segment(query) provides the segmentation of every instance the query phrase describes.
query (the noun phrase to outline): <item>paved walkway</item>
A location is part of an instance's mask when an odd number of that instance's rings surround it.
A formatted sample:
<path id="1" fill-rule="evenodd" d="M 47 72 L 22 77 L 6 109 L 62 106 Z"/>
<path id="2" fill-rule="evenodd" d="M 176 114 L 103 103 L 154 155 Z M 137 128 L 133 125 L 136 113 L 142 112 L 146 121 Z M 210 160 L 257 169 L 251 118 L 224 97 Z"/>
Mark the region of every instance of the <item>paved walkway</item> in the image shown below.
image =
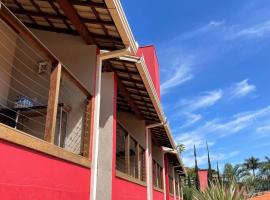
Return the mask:
<path id="1" fill-rule="evenodd" d="M 270 192 L 267 192 L 262 195 L 251 198 L 250 200 L 270 200 Z"/>

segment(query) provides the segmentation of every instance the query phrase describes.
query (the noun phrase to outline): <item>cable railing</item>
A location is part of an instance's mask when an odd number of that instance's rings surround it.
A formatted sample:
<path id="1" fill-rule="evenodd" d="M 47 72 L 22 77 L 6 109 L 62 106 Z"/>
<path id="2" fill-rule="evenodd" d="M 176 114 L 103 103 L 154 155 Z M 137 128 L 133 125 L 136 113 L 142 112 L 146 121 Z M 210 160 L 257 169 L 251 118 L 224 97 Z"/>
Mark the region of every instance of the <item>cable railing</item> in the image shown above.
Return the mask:
<path id="1" fill-rule="evenodd" d="M 61 63 L 53 53 L 33 35 L 31 31 L 18 19 L 0 2 L 0 123 L 4 124 L 63 148 L 78 155 L 89 157 L 92 107 L 92 96 L 89 91 L 73 73 Z"/>

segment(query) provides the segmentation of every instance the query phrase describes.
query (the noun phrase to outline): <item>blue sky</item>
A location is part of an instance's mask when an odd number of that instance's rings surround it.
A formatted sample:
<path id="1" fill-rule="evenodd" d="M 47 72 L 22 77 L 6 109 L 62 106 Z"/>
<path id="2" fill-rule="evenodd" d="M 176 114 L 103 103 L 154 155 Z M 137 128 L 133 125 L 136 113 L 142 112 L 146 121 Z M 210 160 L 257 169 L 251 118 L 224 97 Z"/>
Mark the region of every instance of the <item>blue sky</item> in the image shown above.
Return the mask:
<path id="1" fill-rule="evenodd" d="M 159 58 L 161 78 L 162 102 L 166 114 L 169 120 L 171 129 L 176 141 L 185 144 L 187 149 L 183 156 L 184 161 L 187 166 L 193 166 L 192 146 L 196 144 L 198 151 L 198 158 L 201 169 L 206 167 L 207 159 L 205 147 L 205 140 L 209 142 L 213 162 L 219 161 L 221 166 L 228 162 L 236 164 L 253 155 L 262 159 L 270 154 L 270 61 L 270 1 L 264 0 L 229 0 L 225 1 L 207 0 L 202 1 L 194 0 L 173 0 L 169 1 L 141 0 L 132 1 L 128 0 L 121 0 L 136 39 L 140 45 L 155 44 Z"/>

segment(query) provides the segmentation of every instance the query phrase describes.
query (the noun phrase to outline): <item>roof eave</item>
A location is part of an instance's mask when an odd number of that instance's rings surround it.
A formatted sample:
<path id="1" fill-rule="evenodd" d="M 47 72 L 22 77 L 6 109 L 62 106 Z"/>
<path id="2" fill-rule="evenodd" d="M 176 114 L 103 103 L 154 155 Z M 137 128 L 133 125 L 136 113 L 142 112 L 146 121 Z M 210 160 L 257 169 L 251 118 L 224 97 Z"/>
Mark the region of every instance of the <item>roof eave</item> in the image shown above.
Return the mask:
<path id="1" fill-rule="evenodd" d="M 133 54 L 134 55 L 136 55 L 138 48 L 138 46 L 135 40 L 132 32 L 125 14 L 121 4 L 119 0 L 105 0 L 105 2 L 107 6 L 113 20 L 117 28 L 123 42 L 126 47 L 130 47 Z"/>

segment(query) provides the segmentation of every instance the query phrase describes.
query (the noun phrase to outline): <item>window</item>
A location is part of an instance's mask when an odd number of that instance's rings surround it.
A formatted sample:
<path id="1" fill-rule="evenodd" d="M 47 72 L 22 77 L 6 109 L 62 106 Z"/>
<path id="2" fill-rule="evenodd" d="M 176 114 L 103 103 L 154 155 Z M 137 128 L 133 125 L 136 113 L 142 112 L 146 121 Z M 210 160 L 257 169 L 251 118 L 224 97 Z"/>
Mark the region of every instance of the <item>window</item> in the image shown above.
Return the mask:
<path id="1" fill-rule="evenodd" d="M 141 145 L 118 123 L 117 124 L 116 145 L 116 170 L 117 170 L 130 176 L 145 182 L 145 151 Z"/>
<path id="2" fill-rule="evenodd" d="M 153 181 L 154 187 L 161 189 L 163 189 L 163 168 L 155 161 L 153 161 Z"/>
<path id="3" fill-rule="evenodd" d="M 116 169 L 124 173 L 126 172 L 126 167 L 125 156 L 126 154 L 125 150 L 125 146 L 127 135 L 127 134 L 124 129 L 123 129 L 119 126 L 117 126 L 116 147 Z"/>

